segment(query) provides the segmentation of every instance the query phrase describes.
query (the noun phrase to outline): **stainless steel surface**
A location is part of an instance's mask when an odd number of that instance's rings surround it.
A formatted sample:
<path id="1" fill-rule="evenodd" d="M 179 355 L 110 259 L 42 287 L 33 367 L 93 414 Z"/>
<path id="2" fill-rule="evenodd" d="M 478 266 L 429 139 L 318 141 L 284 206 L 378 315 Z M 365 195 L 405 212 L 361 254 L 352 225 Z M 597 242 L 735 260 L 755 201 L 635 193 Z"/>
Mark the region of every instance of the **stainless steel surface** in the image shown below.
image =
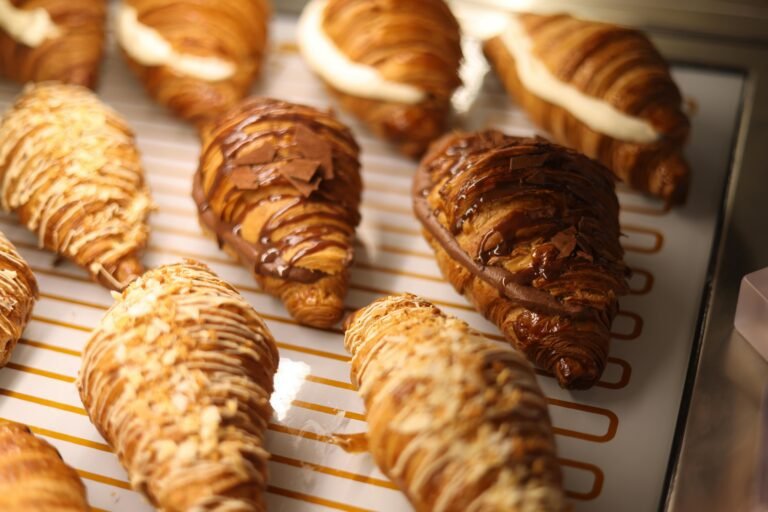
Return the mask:
<path id="1" fill-rule="evenodd" d="M 732 327 L 740 280 L 744 274 L 768 266 L 768 169 L 768 5 L 764 2 L 699 2 L 582 0 L 577 4 L 566 0 L 535 1 L 505 1 L 513 7 L 571 11 L 583 16 L 616 21 L 651 29 L 651 35 L 664 54 L 673 61 L 740 71 L 747 76 L 738 137 L 735 141 L 731 176 L 725 193 L 721 237 L 713 252 L 712 277 L 709 289 L 703 292 L 699 350 L 693 352 L 689 384 L 689 408 L 684 401 L 679 418 L 679 443 L 672 448 L 668 492 L 661 509 L 678 512 L 699 511 L 739 511 L 751 509 L 755 500 L 754 477 L 757 465 L 760 396 L 768 378 L 768 365 Z M 298 9 L 305 1 L 278 1 L 278 8 Z"/>

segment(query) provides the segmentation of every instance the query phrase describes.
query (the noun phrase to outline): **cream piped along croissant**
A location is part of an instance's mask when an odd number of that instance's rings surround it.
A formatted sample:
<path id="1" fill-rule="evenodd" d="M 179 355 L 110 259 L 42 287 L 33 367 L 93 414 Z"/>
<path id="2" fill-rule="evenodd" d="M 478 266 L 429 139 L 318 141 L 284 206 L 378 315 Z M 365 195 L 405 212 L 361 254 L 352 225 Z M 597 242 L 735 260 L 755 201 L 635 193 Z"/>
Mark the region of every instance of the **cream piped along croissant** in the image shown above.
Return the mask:
<path id="1" fill-rule="evenodd" d="M 448 317 L 430 303 L 409 294 L 381 299 L 357 312 L 348 322 L 344 345 L 352 355 L 352 376 L 365 403 L 368 426 L 367 446 L 381 470 L 399 486 L 418 512 L 540 511 L 555 512 L 567 510 L 561 484 L 561 474 L 546 402 L 536 382 L 533 370 L 522 354 L 507 344 L 487 339 L 456 318 Z"/>
<path id="2" fill-rule="evenodd" d="M 76 471 L 65 463 L 56 449 L 45 441 L 35 436 L 26 426 L 0 419 L 0 509 L 4 512 L 87 512 L 91 510 L 86 499 L 86 490 Z"/>
<path id="3" fill-rule="evenodd" d="M 133 133 L 122 118 L 88 90 L 80 86 L 45 83 L 28 86 L 0 122 L 0 203 L 4 210 L 17 213 L 21 222 L 37 235 L 41 246 L 71 260 L 89 271 L 93 279 L 108 287 L 118 289 L 142 272 L 140 257 L 148 238 L 147 217 L 152 206 Z"/>
<path id="4" fill-rule="evenodd" d="M 38 295 L 37 282 L 29 266 L 4 234 L 0 233 L 0 368 L 6 365 L 25 327 L 31 316 L 33 307 Z"/>
<path id="5" fill-rule="evenodd" d="M 264 436 L 272 411 L 269 401 L 279 358 L 274 340 L 261 318 L 233 287 L 219 279 L 203 265 L 190 261 L 153 269 L 134 281 L 120 296 L 93 333 L 84 350 L 78 385 L 82 401 L 93 423 L 115 451 L 129 475 L 132 486 L 146 495 L 153 505 L 165 511 L 219 510 L 224 511 L 264 511 L 268 453 L 264 450 Z"/>
<path id="6" fill-rule="evenodd" d="M 611 324 L 618 310 L 618 296 L 627 292 L 627 272 L 619 239 L 618 203 L 611 174 L 605 167 L 581 154 L 541 139 L 515 138 L 493 130 L 447 135 L 435 143 L 422 161 L 414 179 L 414 208 L 444 276 L 485 316 L 499 327 L 507 339 L 539 366 L 555 375 L 562 387 L 587 388 L 599 380 L 607 361 Z"/>
<path id="7" fill-rule="evenodd" d="M 93 88 L 97 84 L 105 37 L 106 0 L 0 0 L 0 74 L 22 83 L 54 80 Z"/>
<path id="8" fill-rule="evenodd" d="M 418 156 L 425 151 L 429 143 L 445 131 L 452 93 L 461 83 L 458 73 L 461 58 L 460 33 L 458 24 L 444 0 L 314 0 L 306 6 L 299 24 L 299 42 L 302 53 L 309 66 L 319 75 L 338 99 L 342 107 L 361 119 L 373 132 L 396 145 L 405 155 Z"/>
<path id="9" fill-rule="evenodd" d="M 687 194 L 690 170 L 681 153 L 689 132 L 689 120 L 683 111 L 681 94 L 670 74 L 668 65 L 647 37 L 639 31 L 610 24 L 581 20 L 565 15 L 525 14 L 509 15 L 509 23 L 501 34 L 487 41 L 484 48 L 486 55 L 508 91 L 533 119 L 558 141 L 600 161 L 632 187 L 659 197 L 670 203 L 682 202 Z"/>
<path id="10" fill-rule="evenodd" d="M 304 106 L 266 98 L 253 98 L 243 102 L 210 124 L 203 132 L 203 145 L 199 168 L 194 179 L 193 192 L 202 228 L 217 239 L 220 245 L 246 265 L 264 290 L 282 300 L 291 315 L 303 324 L 318 327 L 329 327 L 339 321 L 344 311 L 344 300 L 348 284 L 348 269 L 352 260 L 355 229 L 360 219 L 358 208 L 361 196 L 359 149 L 349 129 L 327 112 Z"/>
<path id="11" fill-rule="evenodd" d="M 265 55 L 270 6 L 268 0 L 222 0 L 203 2 L 196 0 L 122 0 L 117 13 L 117 29 L 118 41 L 131 66 L 143 83 L 151 96 L 183 118 L 197 122 L 201 122 L 222 112 L 244 97 L 261 68 Z"/>

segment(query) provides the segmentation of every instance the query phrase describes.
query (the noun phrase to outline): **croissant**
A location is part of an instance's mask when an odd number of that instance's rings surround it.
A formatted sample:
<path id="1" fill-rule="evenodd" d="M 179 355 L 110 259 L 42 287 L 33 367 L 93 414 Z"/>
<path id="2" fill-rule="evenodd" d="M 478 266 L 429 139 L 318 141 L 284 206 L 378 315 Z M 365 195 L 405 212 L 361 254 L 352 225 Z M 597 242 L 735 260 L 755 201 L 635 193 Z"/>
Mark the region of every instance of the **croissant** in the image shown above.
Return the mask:
<path id="1" fill-rule="evenodd" d="M 383 298 L 357 312 L 349 321 L 344 342 L 352 357 L 352 376 L 365 403 L 368 424 L 367 445 L 378 466 L 406 495 L 418 512 L 501 511 L 566 511 L 554 440 L 546 402 L 536 382 L 533 371 L 522 354 L 507 344 L 486 339 L 462 321 L 445 315 L 432 304 L 411 294 Z"/>
<path id="2" fill-rule="evenodd" d="M 358 157 L 359 149 L 350 131 L 329 113 L 309 107 L 266 98 L 253 98 L 243 102 L 218 119 L 202 132 L 203 144 L 199 168 L 194 178 L 193 195 L 204 231 L 215 236 L 221 246 L 251 269 L 259 285 L 267 292 L 281 299 L 291 315 L 303 324 L 318 327 L 330 327 L 342 317 L 348 282 L 348 268 L 352 261 L 355 229 L 360 219 L 358 211 L 361 194 L 361 182 Z"/>
<path id="3" fill-rule="evenodd" d="M 147 219 L 151 204 L 133 134 L 123 119 L 88 90 L 80 86 L 46 83 L 27 87 L 0 122 L 0 204 L 5 211 L 16 212 L 24 225 L 37 234 L 41 246 L 69 259 L 88 270 L 93 278 L 105 286 L 119 289 L 143 271 L 139 256 L 147 242 L 148 232 Z"/>
<path id="4" fill-rule="evenodd" d="M 91 510 L 87 501 L 85 488 L 76 471 L 65 463 L 56 449 L 48 443 L 32 434 L 28 427 L 16 423 L 0 420 L 0 510 L 7 512 L 87 512 Z"/>
<path id="5" fill-rule="evenodd" d="M 299 45 L 306 62 L 324 81 L 343 107 L 359 118 L 377 135 L 392 142 L 406 155 L 419 156 L 425 151 L 429 143 L 445 131 L 452 93 L 461 83 L 458 72 L 462 56 L 458 23 L 443 0 L 312 0 L 305 9 L 299 23 Z"/>
<path id="6" fill-rule="evenodd" d="M 34 304 L 38 296 L 37 282 L 29 266 L 4 234 L 0 233 L 0 368 L 6 365 L 17 342 L 30 318 Z"/>
<path id="7" fill-rule="evenodd" d="M 97 84 L 105 37 L 106 1 L 102 0 L 0 0 L 0 74 L 19 82 L 54 80 L 93 88 Z"/>
<path id="8" fill-rule="evenodd" d="M 274 339 L 260 317 L 233 287 L 221 280 L 204 265 L 189 261 L 148 271 L 125 290 L 94 331 L 85 348 L 77 386 L 91 420 L 116 453 L 128 473 L 132 486 L 146 495 L 153 505 L 164 511 L 206 510 L 265 511 L 264 498 L 268 454 L 264 448 L 264 434 L 272 412 L 269 400 L 279 359 Z"/>
<path id="9" fill-rule="evenodd" d="M 496 323 L 508 340 L 536 364 L 554 374 L 563 387 L 588 388 L 598 380 L 606 363 L 612 321 L 618 309 L 617 296 L 627 292 L 627 272 L 619 239 L 618 205 L 611 173 L 601 165 L 576 152 L 539 139 L 513 137 L 491 130 L 477 133 L 447 135 L 435 143 L 420 164 L 414 182 L 414 211 L 422 224 L 425 237 L 434 250 L 442 274 L 490 320 Z"/>
<path id="10" fill-rule="evenodd" d="M 507 90 L 527 112 L 535 122 L 551 133 L 555 140 L 600 161 L 632 187 L 664 199 L 668 204 L 683 202 L 687 193 L 690 170 L 681 153 L 689 132 L 689 120 L 683 111 L 680 91 L 672 79 L 666 62 L 646 36 L 638 31 L 610 24 L 579 20 L 566 15 L 519 14 L 510 16 L 509 24 L 502 34 L 487 41 L 484 46 L 485 53 Z"/>
<path id="11" fill-rule="evenodd" d="M 117 22 L 118 42 L 131 67 L 156 101 L 169 108 L 178 116 L 199 123 L 227 109 L 245 96 L 259 72 L 265 53 L 270 6 L 268 0 L 219 0 L 215 2 L 202 2 L 198 0 L 123 0 L 118 9 Z"/>

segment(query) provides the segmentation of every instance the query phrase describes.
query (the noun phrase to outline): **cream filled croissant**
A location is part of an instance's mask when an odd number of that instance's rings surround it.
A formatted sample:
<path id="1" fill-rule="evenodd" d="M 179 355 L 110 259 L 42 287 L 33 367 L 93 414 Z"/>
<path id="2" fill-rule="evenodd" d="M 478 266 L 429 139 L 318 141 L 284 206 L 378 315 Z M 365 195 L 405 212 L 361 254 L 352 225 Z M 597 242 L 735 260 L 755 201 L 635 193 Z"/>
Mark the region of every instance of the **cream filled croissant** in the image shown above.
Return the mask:
<path id="1" fill-rule="evenodd" d="M 0 203 L 4 210 L 17 213 L 21 222 L 37 235 L 41 246 L 69 259 L 88 270 L 93 278 L 105 286 L 118 289 L 143 271 L 139 258 L 148 238 L 147 218 L 151 204 L 133 134 L 123 119 L 88 90 L 80 86 L 47 83 L 27 87 L 0 122 Z"/>
<path id="2" fill-rule="evenodd" d="M 87 343 L 78 380 L 79 393 L 93 423 L 115 451 L 129 475 L 132 486 L 146 495 L 153 505 L 164 511 L 218 510 L 223 511 L 266 511 L 263 498 L 266 487 L 268 453 L 264 450 L 264 436 L 272 411 L 269 401 L 279 358 L 274 340 L 261 318 L 233 287 L 219 279 L 203 265 L 190 261 L 154 269 L 133 282 L 117 299 Z"/>
<path id="3" fill-rule="evenodd" d="M 638 31 L 610 24 L 579 20 L 566 15 L 519 14 L 509 16 L 508 25 L 501 34 L 485 42 L 485 53 L 508 91 L 533 119 L 559 142 L 599 160 L 632 187 L 675 203 L 683 201 L 687 193 L 690 170 L 681 153 L 689 132 L 689 121 L 682 108 L 681 94 L 671 77 L 668 65 L 647 37 Z"/>
<path id="4" fill-rule="evenodd" d="M 30 318 L 34 304 L 38 296 L 37 282 L 29 266 L 4 234 L 0 233 L 0 369 L 7 364 L 13 350 Z"/>
<path id="5" fill-rule="evenodd" d="M 105 36 L 106 10 L 106 0 L 0 0 L 0 74 L 19 82 L 54 80 L 93 88 L 97 83 Z"/>
<path id="6" fill-rule="evenodd" d="M 268 0 L 221 0 L 204 2 L 197 0 L 122 0 L 117 13 L 117 32 L 119 44 L 130 64 L 152 97 L 181 117 L 196 122 L 200 122 L 217 114 L 231 106 L 246 95 L 261 67 L 265 52 L 270 7 Z"/>
<path id="7" fill-rule="evenodd" d="M 404 154 L 418 157 L 425 151 L 429 143 L 445 131 L 452 93 L 460 84 L 458 69 L 461 58 L 460 33 L 457 22 L 443 0 L 313 0 L 306 7 L 299 24 L 299 42 L 302 53 L 309 66 L 318 74 L 338 98 L 343 108 L 360 118 L 373 132 L 395 144 Z"/>
<path id="8" fill-rule="evenodd" d="M 533 371 L 522 354 L 507 344 L 487 339 L 456 318 L 448 317 L 430 303 L 411 295 L 386 297 L 357 312 L 349 321 L 344 344 L 352 356 L 352 376 L 365 403 L 368 426 L 367 446 L 381 470 L 397 484 L 419 512 L 512 511 L 538 511 L 555 512 L 567 510 L 561 485 L 561 476 L 546 402 L 536 382 Z"/>
<path id="9" fill-rule="evenodd" d="M 627 292 L 626 270 L 619 238 L 618 205 L 611 173 L 600 164 L 576 152 L 540 139 L 517 138 L 491 130 L 474 134 L 449 134 L 435 143 L 420 164 L 414 183 L 414 208 L 444 276 L 486 317 L 497 324 L 509 341 L 526 354 L 531 361 L 554 374 L 563 387 L 588 388 L 598 380 L 604 368 L 609 347 L 610 327 L 618 308 L 618 296 Z"/>
<path id="10" fill-rule="evenodd" d="M 309 107 L 266 98 L 253 98 L 243 102 L 208 126 L 203 132 L 203 145 L 199 168 L 194 179 L 193 196 L 198 208 L 201 227 L 216 238 L 224 248 L 252 270 L 256 279 L 265 291 L 280 298 L 292 316 L 305 325 L 328 328 L 342 317 L 348 282 L 348 268 L 352 261 L 355 230 L 360 218 L 358 210 L 361 194 L 361 182 L 358 159 L 359 149 L 350 131 L 329 113 Z"/>
<path id="11" fill-rule="evenodd" d="M 86 499 L 86 490 L 76 471 L 65 463 L 56 449 L 45 441 L 35 436 L 26 426 L 0 419 L 0 510 L 7 512 L 87 512 L 91 510 Z"/>

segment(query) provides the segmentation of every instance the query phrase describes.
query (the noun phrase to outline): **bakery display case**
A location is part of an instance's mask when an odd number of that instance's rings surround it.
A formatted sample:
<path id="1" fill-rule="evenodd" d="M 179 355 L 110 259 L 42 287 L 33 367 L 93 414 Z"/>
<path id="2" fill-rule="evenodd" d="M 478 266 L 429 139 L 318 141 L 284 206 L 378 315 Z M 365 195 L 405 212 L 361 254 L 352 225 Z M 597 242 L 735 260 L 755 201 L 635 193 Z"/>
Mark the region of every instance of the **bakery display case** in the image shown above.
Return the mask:
<path id="1" fill-rule="evenodd" d="M 450 128 L 470 131 L 499 130 L 514 136 L 548 136 L 509 95 L 484 56 L 482 38 L 513 11 L 568 12 L 575 16 L 630 25 L 645 31 L 667 61 L 691 125 L 683 154 L 691 169 L 686 201 L 675 205 L 618 182 L 620 241 L 629 271 L 626 294 L 619 298 L 604 371 L 590 389 L 565 389 L 568 378 L 537 368 L 536 377 L 548 406 L 566 498 L 575 511 L 746 510 L 757 504 L 759 452 L 760 406 L 768 365 L 732 328 L 741 276 L 768 265 L 768 176 L 763 167 L 768 158 L 768 8 L 757 2 L 666 3 L 653 1 L 457 0 L 450 2 L 464 32 L 459 87 L 450 97 Z M 320 318 L 312 329 L 299 313 L 263 291 L 246 268 L 219 248 L 227 241 L 204 233 L 197 220 L 202 201 L 192 193 L 201 150 L 198 128 L 174 115 L 195 119 L 205 134 L 201 105 L 174 104 L 132 54 L 130 65 L 118 47 L 118 35 L 110 27 L 97 90 L 100 98 L 118 112 L 133 129 L 154 203 L 144 264 L 150 268 L 196 258 L 231 284 L 263 318 L 281 355 L 271 402 L 274 413 L 266 428 L 265 447 L 270 453 L 265 497 L 269 511 L 412 511 L 408 500 L 365 453 L 344 450 L 344 442 L 367 430 L 364 405 L 350 376 L 350 360 L 338 318 L 390 293 L 416 293 L 491 339 L 503 340 L 499 327 L 484 318 L 444 278 L 412 208 L 412 184 L 419 162 L 405 155 L 414 151 L 384 130 L 364 104 L 330 92 L 300 55 L 297 20 L 305 1 L 275 1 L 261 74 L 249 92 L 334 112 L 351 130 L 358 143 L 362 194 L 346 299 L 329 320 Z M 0 229 L 26 259 L 38 282 L 40 297 L 8 364 L 0 372 L 0 418 L 22 423 L 55 448 L 84 481 L 91 506 L 98 510 L 141 512 L 153 509 L 131 486 L 129 477 L 84 410 L 76 381 L 87 339 L 114 301 L 108 290 L 92 281 L 86 269 L 58 259 L 10 213 L 1 213 Z M 4 78 L 0 82 L 0 107 L 7 111 L 23 87 Z"/>

